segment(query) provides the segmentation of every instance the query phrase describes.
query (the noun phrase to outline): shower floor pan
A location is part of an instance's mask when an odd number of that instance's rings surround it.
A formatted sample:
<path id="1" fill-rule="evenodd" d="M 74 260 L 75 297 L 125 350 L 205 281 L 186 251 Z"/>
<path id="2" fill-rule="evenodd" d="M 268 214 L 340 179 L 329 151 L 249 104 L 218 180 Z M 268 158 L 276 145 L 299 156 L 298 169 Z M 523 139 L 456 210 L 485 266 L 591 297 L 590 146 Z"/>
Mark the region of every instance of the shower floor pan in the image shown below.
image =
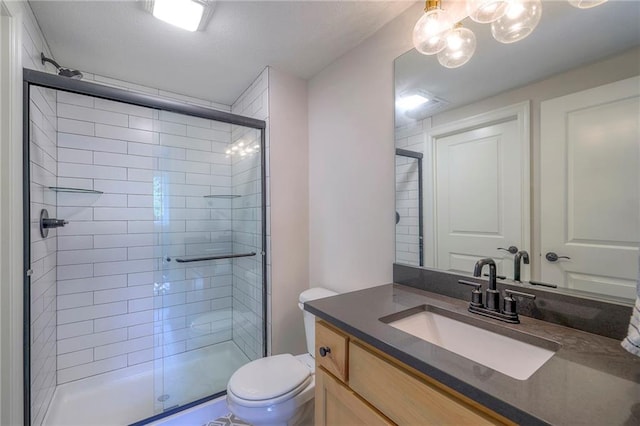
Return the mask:
<path id="1" fill-rule="evenodd" d="M 181 405 L 225 389 L 229 378 L 235 370 L 250 361 L 233 342 L 229 341 L 166 358 L 164 362 L 164 374 L 154 373 L 152 362 L 91 377 L 57 386 L 42 426 L 73 426 L 126 425 L 155 415 L 159 397 L 165 397 L 164 406 L 169 408 L 175 405 Z M 164 380 L 162 385 L 154 382 L 158 379 Z"/>

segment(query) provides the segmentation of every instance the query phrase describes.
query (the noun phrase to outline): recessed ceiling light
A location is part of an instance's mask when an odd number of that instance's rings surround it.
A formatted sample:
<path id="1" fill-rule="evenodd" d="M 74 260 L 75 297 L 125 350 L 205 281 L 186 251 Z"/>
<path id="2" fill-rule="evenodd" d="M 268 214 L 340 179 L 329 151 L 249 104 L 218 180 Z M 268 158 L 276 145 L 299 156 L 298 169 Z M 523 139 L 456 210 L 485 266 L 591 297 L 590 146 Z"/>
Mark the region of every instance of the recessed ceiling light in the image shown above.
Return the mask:
<path id="1" fill-rule="evenodd" d="M 153 7 L 153 16 L 168 23 L 189 31 L 196 31 L 201 21 L 204 10 L 203 4 L 192 0 L 155 0 Z"/>
<path id="2" fill-rule="evenodd" d="M 189 31 L 203 31 L 210 20 L 212 16 L 215 5 L 215 1 L 211 0 L 147 0 L 142 2 L 143 8 L 159 19 L 173 25 Z"/>
<path id="3" fill-rule="evenodd" d="M 430 102 L 428 98 L 419 94 L 412 94 L 404 97 L 400 97 L 396 103 L 396 106 L 402 109 L 408 110 L 413 109 L 427 102 Z"/>

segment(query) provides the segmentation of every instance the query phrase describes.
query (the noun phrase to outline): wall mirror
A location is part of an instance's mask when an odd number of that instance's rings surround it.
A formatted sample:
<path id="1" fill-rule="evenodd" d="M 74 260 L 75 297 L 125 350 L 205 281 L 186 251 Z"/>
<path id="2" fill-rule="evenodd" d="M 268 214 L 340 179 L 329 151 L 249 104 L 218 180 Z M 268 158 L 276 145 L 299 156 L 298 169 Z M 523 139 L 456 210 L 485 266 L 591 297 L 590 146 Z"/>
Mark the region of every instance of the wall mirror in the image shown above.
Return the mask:
<path id="1" fill-rule="evenodd" d="M 543 1 L 540 25 L 525 39 L 508 45 L 493 39 L 490 26 L 464 19 L 463 25 L 475 32 L 478 47 L 470 61 L 456 69 L 441 67 L 435 55 L 422 55 L 414 49 L 395 59 L 396 233 L 396 263 L 470 274 L 477 259 L 490 256 L 497 262 L 499 274 L 511 280 L 519 274 L 514 265 L 514 253 L 525 250 L 531 263 L 521 263 L 520 281 L 534 280 L 559 286 L 556 291 L 626 302 L 635 297 L 640 226 L 640 1 L 611 1 L 590 9 L 577 9 L 565 1 Z"/>

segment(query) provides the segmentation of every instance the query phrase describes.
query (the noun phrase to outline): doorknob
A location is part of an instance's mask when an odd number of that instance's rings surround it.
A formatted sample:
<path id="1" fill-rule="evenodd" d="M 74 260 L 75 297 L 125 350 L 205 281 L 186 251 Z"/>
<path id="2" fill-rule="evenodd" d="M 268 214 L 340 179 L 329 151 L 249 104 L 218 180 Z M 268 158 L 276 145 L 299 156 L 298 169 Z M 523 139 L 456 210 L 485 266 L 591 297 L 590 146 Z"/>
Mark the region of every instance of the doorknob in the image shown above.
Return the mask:
<path id="1" fill-rule="evenodd" d="M 545 258 L 550 262 L 555 262 L 560 259 L 571 259 L 570 257 L 566 256 L 558 256 L 556 253 L 552 252 L 548 252 L 547 254 L 546 252 Z"/>
<path id="2" fill-rule="evenodd" d="M 496 248 L 499 250 L 504 250 L 512 254 L 516 254 L 518 251 L 518 247 L 514 246 L 510 246 L 507 248 Z"/>

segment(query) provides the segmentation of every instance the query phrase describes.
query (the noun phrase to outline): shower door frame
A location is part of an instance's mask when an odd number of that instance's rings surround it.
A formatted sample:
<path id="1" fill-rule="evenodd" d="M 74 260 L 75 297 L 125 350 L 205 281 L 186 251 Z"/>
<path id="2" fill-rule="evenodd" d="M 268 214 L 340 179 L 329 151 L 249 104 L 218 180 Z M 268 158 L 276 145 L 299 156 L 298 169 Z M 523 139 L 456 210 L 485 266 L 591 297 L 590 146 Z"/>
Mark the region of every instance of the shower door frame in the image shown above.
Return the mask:
<path id="1" fill-rule="evenodd" d="M 418 266 L 423 267 L 424 265 L 424 237 L 423 232 L 424 228 L 423 209 L 423 153 L 399 148 L 395 148 L 395 155 L 410 158 L 417 160 L 418 168 L 418 214 L 419 218 L 418 223 L 419 264 Z"/>
<path id="2" fill-rule="evenodd" d="M 23 378 L 24 382 L 23 401 L 24 425 L 31 425 L 31 378 L 30 363 L 31 359 L 30 304 L 31 271 L 30 226 L 30 86 L 36 86 L 144 107 L 192 116 L 255 129 L 260 131 L 261 181 L 261 212 L 262 228 L 261 237 L 262 249 L 260 254 L 262 258 L 262 315 L 263 319 L 262 330 L 262 356 L 267 356 L 267 235 L 266 168 L 266 122 L 262 120 L 155 96 L 69 78 L 24 68 L 23 73 L 23 208 L 24 268 L 23 283 Z M 174 414 L 226 394 L 226 390 L 217 393 L 163 412 L 151 417 L 134 422 L 133 425 L 142 425 Z"/>

